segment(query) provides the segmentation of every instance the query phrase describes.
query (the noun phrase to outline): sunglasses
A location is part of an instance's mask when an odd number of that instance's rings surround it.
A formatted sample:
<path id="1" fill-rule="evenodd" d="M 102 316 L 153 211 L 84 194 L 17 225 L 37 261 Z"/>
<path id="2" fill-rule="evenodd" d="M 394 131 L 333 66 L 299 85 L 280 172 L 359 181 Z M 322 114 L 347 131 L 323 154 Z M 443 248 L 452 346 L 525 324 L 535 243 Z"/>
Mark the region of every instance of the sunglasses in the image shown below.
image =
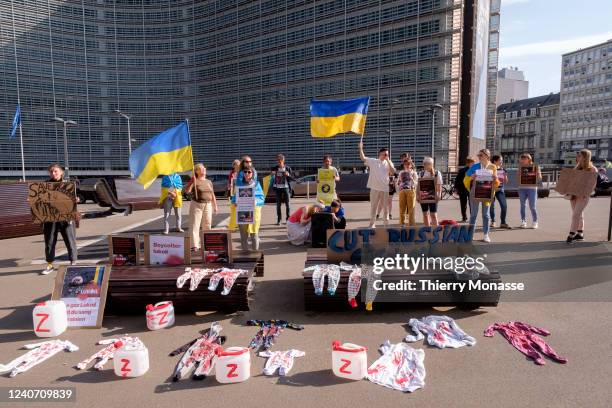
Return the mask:
<path id="1" fill-rule="evenodd" d="M 245 160 L 245 163 L 252 163 L 252 161 L 250 160 L 246 161 L 248 160 Z"/>
<path id="2" fill-rule="evenodd" d="M 251 174 L 254 172 L 250 171 L 246 171 L 243 173 L 247 174 Z"/>

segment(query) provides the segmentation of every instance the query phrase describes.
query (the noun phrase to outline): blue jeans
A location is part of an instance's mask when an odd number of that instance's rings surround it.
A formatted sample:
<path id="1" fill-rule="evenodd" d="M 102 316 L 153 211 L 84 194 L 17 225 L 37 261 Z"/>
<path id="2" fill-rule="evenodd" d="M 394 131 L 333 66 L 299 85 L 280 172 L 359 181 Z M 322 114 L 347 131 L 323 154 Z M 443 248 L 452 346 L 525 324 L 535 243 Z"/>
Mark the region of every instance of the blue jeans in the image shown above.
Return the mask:
<path id="1" fill-rule="evenodd" d="M 526 221 L 526 217 L 525 206 L 527 199 L 529 202 L 529 206 L 531 213 L 533 222 L 538 222 L 538 217 L 536 205 L 537 199 L 537 188 L 519 188 L 518 190 L 520 202 L 520 213 L 521 221 Z"/>
<path id="2" fill-rule="evenodd" d="M 483 231 L 484 235 L 489 233 L 490 225 L 490 217 L 489 206 L 474 200 L 470 200 L 470 207 L 471 211 L 470 222 L 469 220 L 470 225 L 476 225 L 476 220 L 478 213 L 479 205 L 482 204 L 482 213 Z"/>
<path id="3" fill-rule="evenodd" d="M 282 203 L 285 203 L 286 215 L 286 219 L 288 219 L 290 215 L 290 188 L 278 188 L 274 187 L 276 199 L 277 222 L 280 223 L 282 219 L 281 208 Z"/>
<path id="4" fill-rule="evenodd" d="M 501 224 L 506 224 L 507 204 L 505 193 L 503 189 L 499 190 L 495 193 L 495 197 L 499 202 L 501 209 L 501 214 L 500 218 L 501 220 Z M 490 205 L 490 213 L 491 221 L 495 223 L 495 198 Z"/>

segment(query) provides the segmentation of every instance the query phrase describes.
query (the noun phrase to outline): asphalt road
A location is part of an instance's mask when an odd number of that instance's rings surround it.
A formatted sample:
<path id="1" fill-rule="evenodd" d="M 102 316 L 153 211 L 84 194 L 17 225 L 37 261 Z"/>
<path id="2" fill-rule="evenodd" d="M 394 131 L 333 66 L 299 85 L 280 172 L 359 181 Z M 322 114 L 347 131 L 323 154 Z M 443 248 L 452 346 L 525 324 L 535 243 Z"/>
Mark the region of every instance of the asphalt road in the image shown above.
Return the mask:
<path id="1" fill-rule="evenodd" d="M 586 216 L 586 242 L 568 246 L 563 242 L 569 227 L 569 202 L 556 197 L 537 201 L 540 212 L 540 230 L 493 231 L 491 244 L 476 244 L 481 251 L 488 253 L 505 280 L 522 280 L 531 289 L 526 299 L 506 298 L 496 307 L 467 312 L 451 308 L 416 307 L 398 311 L 365 312 L 362 308 L 344 313 L 307 312 L 303 311 L 301 270 L 305 259 L 305 249 L 287 244 L 284 229 L 275 225 L 274 205 L 266 205 L 261 229 L 262 247 L 266 254 L 265 277 L 257 279 L 251 311 L 229 315 L 210 313 L 177 316 L 176 326 L 155 332 L 146 331 L 145 316 L 105 318 L 102 329 L 68 331 L 62 336 L 81 347 L 77 352 L 60 354 L 16 378 L 0 377 L 0 387 L 77 387 L 77 404 L 60 404 L 56 406 L 107 407 L 111 406 L 184 407 L 292 406 L 381 407 L 495 406 L 500 407 L 609 407 L 612 372 L 612 352 L 609 345 L 612 337 L 612 306 L 611 245 L 605 242 L 610 198 L 595 198 L 589 205 Z M 405 337 L 409 318 L 443 313 L 456 319 L 460 326 L 478 340 L 474 347 L 439 350 L 419 341 L 411 346 L 425 350 L 426 386 L 409 395 L 364 381 L 351 382 L 334 377 L 331 372 L 331 344 L 334 339 L 368 346 L 368 360 L 371 364 L 378 356 L 377 347 L 386 340 L 397 343 Z M 300 349 L 306 352 L 286 378 L 263 376 L 261 372 L 265 359 L 252 355 L 252 379 L 240 384 L 222 385 L 211 378 L 201 381 L 184 380 L 173 384 L 170 378 L 179 357 L 168 357 L 170 351 L 194 338 L 213 321 L 219 321 L 228 340 L 226 346 L 247 345 L 256 330 L 244 324 L 250 318 L 290 320 L 305 325 L 304 331 L 284 330 L 272 350 Z M 22 345 L 39 341 L 32 332 L 31 308 L 39 301 L 49 298 L 55 275 L 38 275 L 43 249 L 42 235 L 0 241 L 0 346 L 1 364 L 23 354 Z M 100 372 L 75 370 L 72 366 L 100 349 L 95 344 L 98 340 L 118 336 L 125 333 L 139 336 L 150 351 L 151 369 L 144 377 L 122 380 L 114 376 L 111 362 Z M 547 360 L 544 366 L 534 365 L 497 334 L 492 338 L 484 338 L 482 332 L 490 323 L 513 320 L 526 322 L 549 329 L 552 334 L 545 340 L 570 362 L 564 365 Z M 80 251 L 82 263 L 105 257 L 104 236 L 119 230 L 155 231 L 161 229 L 160 211 L 152 210 L 84 221 L 78 232 Z M 367 226 L 368 203 L 346 203 L 349 227 Z M 458 201 L 452 200 L 441 203 L 440 218 L 457 218 Z M 518 226 L 518 200 L 510 200 L 509 222 Z M 214 223 L 224 223 L 228 207 L 224 203 Z M 5 406 L 39 406 L 32 403 L 0 403 Z M 187 205 L 183 217 L 187 223 Z"/>

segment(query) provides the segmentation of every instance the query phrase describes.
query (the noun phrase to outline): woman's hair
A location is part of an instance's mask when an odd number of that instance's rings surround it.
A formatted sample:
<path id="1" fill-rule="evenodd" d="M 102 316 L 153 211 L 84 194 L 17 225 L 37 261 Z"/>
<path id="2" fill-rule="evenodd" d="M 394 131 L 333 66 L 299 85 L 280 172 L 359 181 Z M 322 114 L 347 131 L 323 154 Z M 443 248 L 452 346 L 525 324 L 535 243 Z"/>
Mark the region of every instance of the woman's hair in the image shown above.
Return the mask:
<path id="1" fill-rule="evenodd" d="M 240 161 L 240 169 L 238 169 L 243 171 L 247 166 L 252 166 L 252 164 L 250 163 L 246 163 L 246 160 L 247 158 L 252 160 L 250 156 L 246 155 L 242 157 Z"/>
<path id="2" fill-rule="evenodd" d="M 235 168 L 241 165 L 241 160 L 237 159 L 235 159 L 232 163 L 232 169 L 237 169 Z"/>
<path id="3" fill-rule="evenodd" d="M 198 174 L 197 169 L 204 170 L 207 168 L 201 163 L 197 163 L 194 167 L 194 173 L 197 178 Z"/>
<path id="4" fill-rule="evenodd" d="M 528 153 L 523 153 L 520 155 L 520 159 L 526 159 L 528 160 L 530 164 L 534 162 L 533 161 L 532 156 Z"/>
<path id="5" fill-rule="evenodd" d="M 579 157 L 580 155 L 580 160 L 577 160 L 577 163 L 575 169 L 582 170 L 586 170 L 592 168 L 593 166 L 591 159 L 592 155 L 591 151 L 587 149 L 581 149 L 578 153 Z"/>
<path id="6" fill-rule="evenodd" d="M 53 170 L 54 169 L 58 168 L 61 172 L 63 176 L 64 172 L 64 169 L 61 167 L 62 166 L 56 163 L 54 163 L 48 166 L 48 171 L 50 174 Z"/>
<path id="7" fill-rule="evenodd" d="M 425 167 L 426 164 L 431 164 L 432 168 L 432 175 L 435 175 L 436 171 L 434 165 L 434 160 L 432 157 L 426 156 L 423 160 L 423 166 Z"/>
<path id="8" fill-rule="evenodd" d="M 243 178 L 247 170 L 252 172 L 253 178 L 254 176 L 254 169 L 251 165 L 247 165 L 242 169 L 243 173 Z"/>
<path id="9" fill-rule="evenodd" d="M 408 169 L 414 169 L 414 163 L 411 158 L 410 155 L 407 155 L 405 159 L 403 160 L 402 164 L 402 168 L 405 169 L 406 169 L 406 165 L 408 165 Z"/>
<path id="10" fill-rule="evenodd" d="M 321 210 L 323 207 L 323 205 L 319 203 L 316 204 L 308 206 L 307 213 L 310 218 L 316 211 L 317 210 Z"/>
<path id="11" fill-rule="evenodd" d="M 493 155 L 492 159 L 490 160 L 493 162 L 495 162 L 499 160 L 500 158 L 501 160 L 501 156 L 499 155 Z"/>
<path id="12" fill-rule="evenodd" d="M 339 199 L 335 199 L 331 202 L 330 207 L 333 208 L 337 208 L 341 207 L 341 203 Z"/>
<path id="13" fill-rule="evenodd" d="M 479 154 L 483 154 L 486 155 L 489 160 L 491 159 L 491 154 L 489 149 L 484 148 L 484 149 L 479 150 Z"/>

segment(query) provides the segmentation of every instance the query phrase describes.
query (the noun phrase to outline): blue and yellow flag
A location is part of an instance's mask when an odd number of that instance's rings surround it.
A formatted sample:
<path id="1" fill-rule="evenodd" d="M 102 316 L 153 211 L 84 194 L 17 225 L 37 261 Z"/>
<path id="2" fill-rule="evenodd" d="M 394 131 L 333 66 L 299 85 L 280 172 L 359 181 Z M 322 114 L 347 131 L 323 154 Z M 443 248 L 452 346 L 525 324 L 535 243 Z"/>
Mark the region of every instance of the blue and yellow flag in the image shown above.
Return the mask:
<path id="1" fill-rule="evenodd" d="M 147 189 L 159 175 L 166 175 L 188 171 L 192 171 L 194 166 L 192 153 L 192 149 L 187 121 L 183 121 L 178 126 L 168 129 L 149 140 L 134 150 L 129 159 L 130 170 L 134 175 L 135 179 Z"/>
<path id="2" fill-rule="evenodd" d="M 311 118 L 311 135 L 314 137 L 332 137 L 339 133 L 350 132 L 362 135 L 364 134 L 369 101 L 369 97 L 337 101 L 320 101 L 312 100 L 310 104 Z"/>

